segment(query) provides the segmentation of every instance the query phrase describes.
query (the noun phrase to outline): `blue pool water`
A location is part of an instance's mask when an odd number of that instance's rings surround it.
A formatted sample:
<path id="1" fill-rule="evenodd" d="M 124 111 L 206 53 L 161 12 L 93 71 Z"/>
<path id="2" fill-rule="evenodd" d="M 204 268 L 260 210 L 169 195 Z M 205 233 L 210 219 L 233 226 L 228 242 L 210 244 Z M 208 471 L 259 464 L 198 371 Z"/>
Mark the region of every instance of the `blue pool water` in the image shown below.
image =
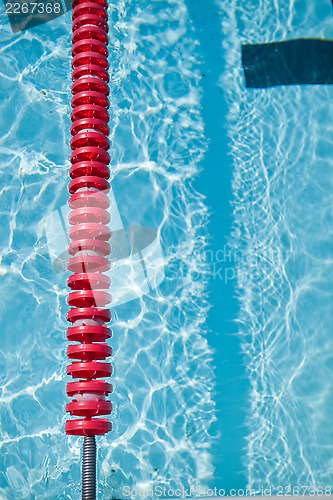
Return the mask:
<path id="1" fill-rule="evenodd" d="M 110 49 L 113 230 L 134 226 L 149 227 L 155 243 L 139 255 L 128 256 L 115 262 L 113 288 L 113 340 L 114 356 L 113 431 L 98 440 L 99 499 L 127 498 L 125 486 L 144 492 L 156 487 L 237 489 L 297 486 L 329 488 L 333 486 L 332 371 L 332 190 L 330 105 L 332 86 L 290 86 L 263 90 L 245 89 L 240 44 L 308 37 L 333 38 L 331 3 L 268 1 L 257 2 L 178 0 L 109 2 Z M 64 435 L 66 394 L 66 273 L 54 269 L 55 258 L 63 249 L 63 236 L 56 223 L 67 202 L 70 112 L 70 14 L 14 36 L 2 9 L 0 40 L 1 143 L 0 148 L 1 314 L 0 499 L 80 499 L 80 439 Z"/>

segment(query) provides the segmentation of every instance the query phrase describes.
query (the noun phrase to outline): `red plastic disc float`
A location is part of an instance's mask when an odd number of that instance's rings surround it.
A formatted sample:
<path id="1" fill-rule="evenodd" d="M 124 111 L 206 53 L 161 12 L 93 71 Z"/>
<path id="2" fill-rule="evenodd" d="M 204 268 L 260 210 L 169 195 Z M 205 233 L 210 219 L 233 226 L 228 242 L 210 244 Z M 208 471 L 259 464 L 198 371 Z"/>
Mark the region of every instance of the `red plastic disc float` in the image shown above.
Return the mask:
<path id="1" fill-rule="evenodd" d="M 109 109 L 108 38 L 107 0 L 73 0 L 72 73 L 72 95 L 71 131 L 72 138 L 70 144 L 72 151 L 70 159 L 69 206 L 71 210 L 69 217 L 71 242 L 68 249 L 70 255 L 68 269 L 74 273 L 68 278 L 68 285 L 71 290 L 68 296 L 68 303 L 71 307 L 66 318 L 71 324 L 67 331 L 68 340 L 75 343 L 68 347 L 67 354 L 69 359 L 74 360 L 67 368 L 67 373 L 77 380 L 67 384 L 67 394 L 73 400 L 66 405 L 66 411 L 80 419 L 67 420 L 65 430 L 67 434 L 87 436 L 101 435 L 111 431 L 111 423 L 105 418 L 99 417 L 111 414 L 112 404 L 106 398 L 112 391 L 112 385 L 102 379 L 112 375 L 112 365 L 104 360 L 112 355 L 112 349 L 105 341 L 113 334 L 106 324 L 111 320 L 111 312 L 106 307 L 111 301 L 111 296 L 108 292 L 111 282 L 110 278 L 102 273 L 110 269 L 109 255 L 112 249 L 108 241 L 111 235 L 110 229 L 107 225 L 110 220 L 109 210 L 110 202 L 107 196 L 110 186 L 107 180 L 110 176 L 109 133 Z"/>

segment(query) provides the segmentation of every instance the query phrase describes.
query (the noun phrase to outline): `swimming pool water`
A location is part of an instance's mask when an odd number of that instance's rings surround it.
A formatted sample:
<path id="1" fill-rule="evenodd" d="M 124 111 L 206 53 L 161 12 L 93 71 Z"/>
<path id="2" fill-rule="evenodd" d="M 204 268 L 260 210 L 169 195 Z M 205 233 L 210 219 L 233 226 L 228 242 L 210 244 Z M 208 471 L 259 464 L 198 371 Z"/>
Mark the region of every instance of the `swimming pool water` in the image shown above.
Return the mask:
<path id="1" fill-rule="evenodd" d="M 224 0 L 204 4 L 195 0 L 140 1 L 110 1 L 110 40 L 112 189 L 121 227 L 137 226 L 153 228 L 162 253 L 155 260 L 144 254 L 146 269 L 143 279 L 137 261 L 129 256 L 116 262 L 118 277 L 132 281 L 138 298 L 117 306 L 121 282 L 114 285 L 113 355 L 113 431 L 98 441 L 99 499 L 124 498 L 124 486 L 145 490 L 155 486 L 237 488 L 297 485 L 331 487 L 333 478 L 331 413 L 332 409 L 332 235 L 330 86 L 294 86 L 261 90 L 245 89 L 240 44 L 306 37 L 332 38 L 331 2 L 243 2 Z M 74 499 L 80 497 L 80 439 L 64 436 L 66 367 L 66 274 L 53 269 L 47 233 L 50 215 L 67 204 L 70 110 L 70 13 L 42 26 L 14 35 L 2 10 L 0 88 L 2 93 L 0 164 L 1 190 L 1 312 L 0 499 Z M 150 270 L 156 268 L 164 280 L 153 283 Z"/>
<path id="2" fill-rule="evenodd" d="M 332 95 L 332 86 L 296 86 L 244 91 L 242 70 L 238 56 L 240 43 L 252 43 L 299 38 L 332 38 L 332 15 L 330 2 L 318 4 L 309 1 L 282 4 L 285 8 L 265 2 L 258 2 L 250 8 L 233 2 L 219 4 L 226 7 L 224 21 L 225 45 L 229 68 L 220 81 L 225 85 L 232 81 L 228 95 L 229 107 L 229 131 L 235 170 L 233 181 L 234 205 L 234 224 L 232 244 L 241 261 L 238 283 L 238 291 L 241 308 L 239 319 L 243 350 L 245 354 L 252 387 L 247 456 L 248 484 L 257 487 L 264 482 L 273 485 L 296 485 L 332 486 L 332 427 L 329 422 L 332 408 L 332 340 L 331 335 L 332 313 L 330 304 L 332 297 L 332 209 L 331 192 L 332 184 L 329 106 Z"/>

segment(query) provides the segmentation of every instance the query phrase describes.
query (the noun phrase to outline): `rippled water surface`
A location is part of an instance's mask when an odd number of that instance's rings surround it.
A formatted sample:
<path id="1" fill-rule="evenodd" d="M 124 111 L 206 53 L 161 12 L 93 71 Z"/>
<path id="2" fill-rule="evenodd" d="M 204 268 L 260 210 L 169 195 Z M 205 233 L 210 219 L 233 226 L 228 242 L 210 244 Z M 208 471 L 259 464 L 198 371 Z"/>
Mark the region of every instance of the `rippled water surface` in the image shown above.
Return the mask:
<path id="1" fill-rule="evenodd" d="M 332 230 L 332 189 L 333 185 L 332 154 L 333 148 L 331 114 L 333 90 L 331 85 L 279 87 L 263 90 L 245 89 L 240 56 L 240 44 L 245 43 L 260 43 L 298 38 L 333 38 L 332 6 L 330 2 L 308 2 L 263 1 L 253 2 L 219 1 L 225 14 L 222 20 L 227 67 L 221 78 L 229 105 L 228 128 L 234 167 L 233 185 L 234 229 L 231 243 L 239 263 L 238 292 L 241 309 L 239 317 L 243 348 L 252 388 L 251 405 L 248 417 L 248 442 L 245 460 L 249 486 L 259 488 L 264 485 L 333 487 L 333 431 L 331 416 L 333 407 L 332 266 L 333 235 Z"/>
<path id="2" fill-rule="evenodd" d="M 198 29 L 198 10 L 194 18 L 191 1 L 110 1 L 110 86 L 112 177 L 114 228 L 147 227 L 154 236 L 154 263 L 144 254 L 146 272 L 142 271 L 139 260 L 124 258 L 115 265 L 113 340 L 114 356 L 113 431 L 98 440 L 99 499 L 121 498 L 124 485 L 144 489 L 152 485 L 214 487 L 214 480 L 234 474 L 218 465 L 222 455 L 227 463 L 230 450 L 222 444 L 228 410 L 223 404 L 215 374 L 226 361 L 234 365 L 244 358 L 244 377 L 251 387 L 250 394 L 232 393 L 244 423 L 228 430 L 230 444 L 244 434 L 244 446 L 239 446 L 239 460 L 244 476 L 233 488 L 297 485 L 333 486 L 332 369 L 332 161 L 331 86 L 280 87 L 263 90 L 245 89 L 241 60 L 241 43 L 269 42 L 300 37 L 333 37 L 331 4 L 307 2 L 217 0 L 215 6 L 226 65 L 214 67 L 229 110 L 227 116 L 214 115 L 215 128 L 226 127 L 233 168 L 231 200 L 221 199 L 221 212 L 232 204 L 232 230 L 212 223 L 210 197 L 203 194 L 204 170 L 210 169 L 210 190 L 219 196 L 219 184 L 232 182 L 224 176 L 224 164 L 205 164 L 213 143 L 205 110 L 208 88 L 202 81 L 203 41 Z M 1 135 L 0 149 L 1 321 L 0 368 L 1 383 L 0 410 L 0 497 L 7 499 L 75 499 L 80 497 L 80 448 L 82 440 L 64 435 L 65 412 L 66 354 L 67 273 L 54 270 L 48 239 L 49 215 L 66 207 L 69 162 L 71 14 L 14 36 L 2 10 L 0 40 L 0 113 Z M 219 337 L 227 333 L 210 311 L 225 310 L 227 301 L 219 292 L 222 286 L 211 267 L 209 245 L 225 233 L 234 265 L 229 269 L 238 306 L 237 320 L 240 343 L 239 354 L 222 349 Z M 130 281 L 135 300 L 123 300 L 121 279 Z"/>
<path id="3" fill-rule="evenodd" d="M 205 270 L 203 251 L 205 243 L 207 211 L 203 197 L 191 188 L 191 178 L 196 175 L 207 144 L 200 114 L 199 72 L 196 59 L 197 44 L 184 2 L 128 2 L 110 2 L 111 132 L 113 165 L 112 188 L 123 226 L 147 226 L 154 229 L 164 257 L 164 281 L 139 298 L 115 308 L 114 347 L 113 432 L 99 440 L 99 489 L 101 499 L 119 495 L 123 485 L 142 487 L 153 481 L 168 484 L 201 484 L 212 470 L 209 428 L 214 418 L 212 354 L 203 330 L 208 308 L 205 292 Z M 1 244 L 1 295 L 1 373 L 2 379 L 0 492 L 4 498 L 78 498 L 80 487 L 79 439 L 64 436 L 64 421 L 66 353 L 66 275 L 53 270 L 48 252 L 45 223 L 47 216 L 67 203 L 70 109 L 70 18 L 68 14 L 46 25 L 12 36 L 3 14 L 1 84 L 5 99 L 1 105 Z M 131 262 L 123 262 L 123 281 L 131 275 Z"/>

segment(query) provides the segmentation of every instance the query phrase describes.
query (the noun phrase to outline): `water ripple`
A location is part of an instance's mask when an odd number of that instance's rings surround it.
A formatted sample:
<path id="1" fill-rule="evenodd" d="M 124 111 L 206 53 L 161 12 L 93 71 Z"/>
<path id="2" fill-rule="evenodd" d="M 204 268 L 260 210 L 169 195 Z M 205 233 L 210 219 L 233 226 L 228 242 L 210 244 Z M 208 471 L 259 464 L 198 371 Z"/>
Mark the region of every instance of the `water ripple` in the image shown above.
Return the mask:
<path id="1" fill-rule="evenodd" d="M 238 296 L 241 308 L 239 320 L 242 343 L 252 387 L 251 407 L 248 412 L 248 444 L 246 460 L 249 487 L 300 485 L 323 487 L 332 485 L 333 475 L 332 461 L 333 433 L 330 421 L 333 407 L 332 360 L 333 339 L 331 334 L 333 315 L 331 305 L 333 297 L 332 284 L 333 259 L 332 204 L 332 127 L 330 110 L 333 96 L 332 86 L 303 86 L 281 87 L 262 90 L 246 89 L 241 64 L 240 43 L 259 43 L 303 37 L 333 38 L 331 5 L 311 2 L 271 2 L 263 0 L 246 4 L 230 0 L 220 0 L 218 4 L 223 12 L 223 28 L 225 39 L 226 70 L 220 78 L 229 104 L 228 128 L 235 171 L 233 181 L 234 205 L 234 229 L 231 244 L 237 257 L 238 271 Z"/>
<path id="2" fill-rule="evenodd" d="M 204 324 L 208 310 L 206 291 L 207 271 L 203 256 L 207 234 L 206 225 L 208 213 L 202 196 L 191 187 L 191 180 L 199 172 L 199 164 L 207 148 L 200 111 L 199 69 L 197 63 L 196 42 L 183 1 L 148 2 L 116 1 L 110 4 L 111 129 L 112 151 L 112 185 L 124 225 L 150 226 L 156 230 L 164 254 L 165 280 L 154 291 L 115 310 L 113 347 L 115 356 L 113 432 L 99 439 L 99 494 L 101 499 L 121 498 L 123 485 L 147 487 L 153 483 L 176 484 L 203 484 L 212 471 L 210 425 L 214 418 L 212 353 L 205 337 Z M 70 112 L 70 14 L 65 15 L 49 23 L 20 34 L 10 35 L 6 18 L 3 13 L 1 20 L 5 27 L 0 36 L 1 69 L 0 80 L 1 92 L 5 97 L 1 104 L 0 174 L 1 230 L 0 274 L 2 278 L 0 312 L 2 321 L 0 358 L 2 389 L 0 396 L 1 437 L 0 496 L 10 499 L 67 499 L 80 497 L 80 439 L 64 436 L 66 364 L 66 276 L 52 269 L 45 234 L 46 216 L 67 203 Z M 124 280 L 131 276 L 131 267 L 124 265 Z"/>

